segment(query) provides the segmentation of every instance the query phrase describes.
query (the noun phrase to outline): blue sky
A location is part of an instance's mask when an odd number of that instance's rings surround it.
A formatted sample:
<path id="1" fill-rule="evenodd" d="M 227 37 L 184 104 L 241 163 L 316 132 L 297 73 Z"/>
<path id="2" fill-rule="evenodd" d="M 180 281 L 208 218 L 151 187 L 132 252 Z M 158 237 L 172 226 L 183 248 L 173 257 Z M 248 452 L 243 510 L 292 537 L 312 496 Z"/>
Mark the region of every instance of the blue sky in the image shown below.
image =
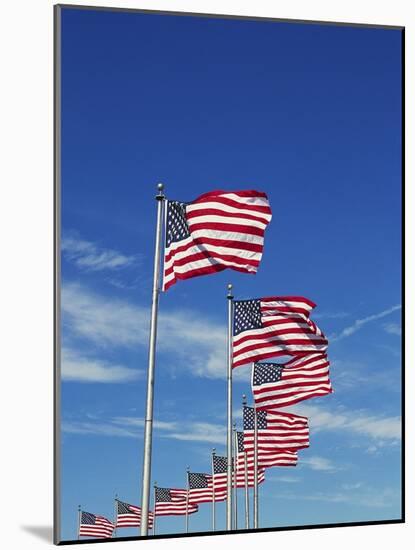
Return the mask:
<path id="1" fill-rule="evenodd" d="M 225 374 L 226 284 L 232 281 L 237 299 L 274 295 L 304 295 L 317 303 L 314 318 L 328 336 L 334 395 L 306 401 L 290 410 L 310 416 L 311 446 L 300 453 L 298 467 L 269 469 L 260 491 L 260 526 L 265 527 L 394 519 L 400 517 L 400 346 L 401 258 L 400 254 L 401 108 L 400 31 L 389 30 L 63 9 L 62 20 L 62 539 L 76 539 L 77 507 L 112 518 L 114 493 L 124 500 L 139 505 L 141 491 L 142 441 L 155 215 L 155 184 L 163 180 L 168 198 L 189 201 L 212 189 L 257 189 L 268 193 L 274 217 L 266 232 L 264 256 L 257 276 L 228 271 L 178 283 L 160 298 L 152 478 L 161 486 L 184 487 L 186 465 L 194 471 L 209 471 L 211 447 L 225 452 L 226 394 Z M 250 394 L 248 366 L 235 370 L 234 413 L 240 428 L 241 394 Z M 191 531 L 210 530 L 211 508 L 207 503 L 190 520 Z M 159 533 L 183 532 L 185 518 L 160 518 Z M 224 504 L 218 504 L 218 529 L 225 527 Z M 121 536 L 136 535 L 135 529 L 121 529 Z"/>

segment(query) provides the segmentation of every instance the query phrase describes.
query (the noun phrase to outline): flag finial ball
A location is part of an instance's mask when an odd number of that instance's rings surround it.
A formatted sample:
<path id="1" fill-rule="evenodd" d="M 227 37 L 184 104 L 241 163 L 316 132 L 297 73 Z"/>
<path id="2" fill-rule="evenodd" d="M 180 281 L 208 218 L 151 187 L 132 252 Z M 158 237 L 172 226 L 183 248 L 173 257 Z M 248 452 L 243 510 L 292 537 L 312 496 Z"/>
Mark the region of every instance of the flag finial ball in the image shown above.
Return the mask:
<path id="1" fill-rule="evenodd" d="M 164 188 L 164 184 L 162 183 L 158 183 L 157 186 L 158 191 L 161 192 L 162 192 Z"/>
<path id="2" fill-rule="evenodd" d="M 230 282 L 227 286 L 228 290 L 231 291 L 233 287 L 233 286 Z"/>

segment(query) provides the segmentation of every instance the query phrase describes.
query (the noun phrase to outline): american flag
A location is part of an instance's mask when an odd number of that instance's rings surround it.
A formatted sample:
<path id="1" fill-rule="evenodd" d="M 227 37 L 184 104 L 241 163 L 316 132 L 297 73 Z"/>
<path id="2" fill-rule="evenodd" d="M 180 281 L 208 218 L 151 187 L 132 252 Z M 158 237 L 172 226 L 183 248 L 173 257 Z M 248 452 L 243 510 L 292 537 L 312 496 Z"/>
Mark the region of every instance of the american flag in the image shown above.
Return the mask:
<path id="1" fill-rule="evenodd" d="M 155 487 L 155 516 L 181 515 L 192 514 L 198 511 L 198 506 L 187 502 L 187 489 L 179 489 L 163 488 Z"/>
<path id="2" fill-rule="evenodd" d="M 111 538 L 115 527 L 111 521 L 106 518 L 102 516 L 98 516 L 88 512 L 81 512 L 80 522 L 79 529 L 79 536 L 83 536 L 101 538 Z"/>
<path id="3" fill-rule="evenodd" d="M 227 492 L 227 457 L 223 456 L 214 455 L 213 460 L 213 465 L 215 489 L 215 496 L 218 489 L 222 490 L 225 496 Z M 238 488 L 245 487 L 245 471 L 244 464 L 240 465 L 237 460 L 236 464 L 237 464 L 236 468 L 233 472 L 232 481 L 232 486 L 235 487 L 235 475 L 236 477 L 236 487 Z M 254 487 L 254 470 L 248 468 L 248 487 Z M 262 483 L 265 479 L 265 470 L 262 468 L 258 468 L 258 483 Z"/>
<path id="4" fill-rule="evenodd" d="M 116 521 L 116 527 L 141 527 L 141 507 L 126 503 L 116 499 L 116 508 L 117 512 Z M 152 530 L 153 524 L 153 512 L 149 510 L 148 523 L 148 528 Z"/>
<path id="5" fill-rule="evenodd" d="M 270 410 L 288 406 L 310 398 L 327 395 L 333 391 L 329 378 L 329 363 L 326 353 L 311 353 L 291 360 L 283 365 L 272 363 L 254 363 L 251 380 L 254 399 L 257 409 L 265 409 Z"/>
<path id="6" fill-rule="evenodd" d="M 223 270 L 229 268 L 246 273 L 256 273 L 262 256 L 264 241 L 264 232 L 272 216 L 267 197 L 264 193 L 252 190 L 231 192 L 215 191 L 204 194 L 190 204 L 177 201 L 168 201 L 166 209 L 166 225 L 163 290 L 166 290 L 178 281 Z"/>
<path id="7" fill-rule="evenodd" d="M 215 500 L 225 500 L 227 495 L 227 466 L 228 462 L 226 456 L 213 455 L 213 477 L 212 481 L 214 485 L 215 495 Z M 234 472 L 232 472 L 232 484 L 233 482 L 233 478 Z"/>
<path id="8" fill-rule="evenodd" d="M 269 451 L 258 450 L 258 468 L 281 467 L 292 467 L 297 466 L 298 456 L 296 451 L 275 449 L 277 450 Z M 254 451 L 247 451 L 247 458 L 248 472 L 254 469 Z M 240 463 L 243 468 L 243 459 L 240 459 Z"/>
<path id="9" fill-rule="evenodd" d="M 245 471 L 243 465 L 241 470 L 238 465 L 238 469 L 236 474 L 236 478 L 237 488 L 245 488 Z M 254 487 L 254 473 L 253 469 L 248 469 L 248 487 Z M 258 468 L 258 484 L 259 484 L 265 481 L 265 468 Z"/>
<path id="10" fill-rule="evenodd" d="M 236 457 L 237 471 L 237 479 L 238 487 L 245 487 L 245 455 L 246 457 L 246 466 L 248 474 L 248 485 L 249 487 L 253 486 L 254 478 L 254 455 L 253 451 L 246 451 L 244 447 L 244 432 L 237 432 L 237 453 Z M 258 481 L 261 482 L 265 480 L 265 468 L 275 466 L 295 466 L 297 462 L 297 453 L 290 451 L 281 451 L 277 450 L 272 452 L 258 452 Z"/>
<path id="11" fill-rule="evenodd" d="M 286 355 L 302 355 L 309 352 L 325 352 L 328 344 L 326 337 L 313 321 L 309 317 L 311 310 L 315 307 L 314 303 L 303 297 L 284 296 L 286 297 L 271 297 L 239 301 L 234 301 L 233 354 L 233 367 L 271 357 Z"/>
<path id="12" fill-rule="evenodd" d="M 274 452 L 275 450 L 286 451 L 288 450 L 293 451 L 305 448 L 309 446 L 309 434 L 308 419 L 305 417 L 284 412 L 274 412 L 261 410 L 257 412 L 258 451 L 266 452 Z M 254 452 L 254 418 L 255 412 L 254 408 L 245 406 L 243 410 L 244 438 L 244 446 L 246 451 L 250 452 Z"/>
<path id="13" fill-rule="evenodd" d="M 213 476 L 209 474 L 188 472 L 189 494 L 189 502 L 194 503 L 204 503 L 213 501 Z M 215 501 L 224 501 L 227 497 L 227 489 L 226 485 L 219 486 L 215 480 Z"/>

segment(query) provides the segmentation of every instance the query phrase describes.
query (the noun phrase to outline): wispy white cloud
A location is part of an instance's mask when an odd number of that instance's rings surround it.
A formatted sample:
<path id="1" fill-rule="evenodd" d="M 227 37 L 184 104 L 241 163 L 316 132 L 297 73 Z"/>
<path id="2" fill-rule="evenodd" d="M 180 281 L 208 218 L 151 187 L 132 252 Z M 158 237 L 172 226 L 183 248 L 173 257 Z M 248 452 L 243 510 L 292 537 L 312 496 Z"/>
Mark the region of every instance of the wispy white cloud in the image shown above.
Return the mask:
<path id="1" fill-rule="evenodd" d="M 61 243 L 61 249 L 64 256 L 67 260 L 73 263 L 80 269 L 88 271 L 118 270 L 135 264 L 139 260 L 139 255 L 126 255 L 118 251 L 100 246 L 93 242 L 85 240 L 74 234 L 63 236 Z"/>
<path id="2" fill-rule="evenodd" d="M 88 340 L 101 347 L 137 347 L 148 348 L 149 309 L 119 299 L 107 298 L 91 292 L 78 284 L 63 284 L 62 289 L 62 310 L 64 327 L 73 335 Z M 171 311 L 167 313 L 160 311 L 158 322 L 158 350 L 175 354 L 174 365 L 190 370 L 193 375 L 212 378 L 224 378 L 226 374 L 226 332 L 225 327 L 207 318 L 205 314 L 192 311 Z"/>
<path id="3" fill-rule="evenodd" d="M 290 483 L 298 483 L 302 480 L 301 479 L 300 477 L 286 476 L 282 476 L 276 475 L 278 476 L 273 476 L 271 477 L 267 476 L 267 481 L 275 482 Z"/>
<path id="4" fill-rule="evenodd" d="M 313 456 L 309 457 L 303 456 L 305 457 L 301 457 L 301 464 L 306 466 L 313 470 L 319 471 L 332 472 L 338 471 L 344 468 L 337 465 L 329 459 L 323 457 L 317 456 Z"/>
<path id="5" fill-rule="evenodd" d="M 348 391 L 356 392 L 367 391 L 369 387 L 372 391 L 393 392 L 399 392 L 401 388 L 400 379 L 400 363 L 395 361 L 388 365 L 388 369 L 379 368 L 379 365 L 374 361 L 369 362 L 358 359 L 336 359 L 331 360 L 331 379 L 336 392 L 341 393 Z"/>
<path id="6" fill-rule="evenodd" d="M 395 441 L 401 439 L 401 418 L 397 416 L 392 417 L 378 416 L 362 411 L 347 410 L 339 412 L 332 410 L 325 410 L 317 405 L 299 404 L 291 408 L 296 412 L 309 417 L 309 422 L 314 432 L 321 431 L 329 431 L 334 430 L 340 434 L 342 431 L 349 432 L 378 440 L 384 440 Z"/>
<path id="7" fill-rule="evenodd" d="M 115 417 L 105 420 L 98 418 L 93 421 L 89 417 L 87 421 L 81 420 L 65 420 L 62 425 L 63 432 L 85 435 L 129 437 L 143 437 L 144 419 L 137 417 Z M 155 431 L 159 432 L 159 437 L 177 440 L 219 445 L 224 445 L 226 440 L 226 429 L 224 425 L 205 422 L 195 422 L 183 420 L 179 423 L 172 421 L 154 421 L 154 427 Z"/>
<path id="8" fill-rule="evenodd" d="M 364 486 L 364 483 L 362 482 L 357 482 L 355 483 L 342 483 L 341 488 L 347 491 L 351 491 L 359 489 Z"/>
<path id="9" fill-rule="evenodd" d="M 401 336 L 402 330 L 400 325 L 396 323 L 388 323 L 390 324 L 385 324 L 384 327 L 383 327 L 386 332 L 390 334 Z"/>
<path id="10" fill-rule="evenodd" d="M 61 371 L 62 380 L 65 381 L 94 383 L 118 383 L 127 382 L 141 378 L 143 375 L 143 371 L 137 369 L 133 369 L 104 360 L 98 358 L 83 356 L 75 350 L 63 346 L 61 357 L 62 366 Z"/>
<path id="11" fill-rule="evenodd" d="M 168 438 L 186 441 L 193 441 L 216 444 L 225 444 L 226 438 L 226 426 L 203 422 L 196 422 L 184 425 L 181 431 L 172 432 L 166 435 Z"/>
<path id="12" fill-rule="evenodd" d="M 116 437 L 137 437 L 137 433 L 135 430 L 107 423 L 90 422 L 80 421 L 72 421 L 64 420 L 61 425 L 61 428 L 64 433 L 70 433 L 80 435 L 92 435 Z"/>
<path id="13" fill-rule="evenodd" d="M 138 428 L 142 429 L 144 426 L 144 419 L 136 417 L 130 417 L 118 416 L 120 417 L 115 417 L 110 420 L 112 423 L 128 427 L 134 428 Z M 153 425 L 155 429 L 164 430 L 176 430 L 179 425 L 175 422 L 170 422 L 154 420 Z"/>
<path id="14" fill-rule="evenodd" d="M 392 313 L 401 309 L 401 305 L 399 304 L 378 313 L 357 320 L 351 325 L 342 330 L 339 334 L 335 334 L 330 337 L 330 342 L 337 341 L 350 336 L 359 330 L 365 325 L 370 322 L 375 321 L 384 317 Z"/>
<path id="15" fill-rule="evenodd" d="M 324 312 L 319 312 L 313 313 L 313 318 L 318 319 L 342 319 L 347 317 L 350 316 L 350 313 L 342 311 L 334 312 L 326 311 L 328 312 L 326 312 L 322 311 Z"/>
<path id="16" fill-rule="evenodd" d="M 299 500 L 322 502 L 327 502 L 335 504 L 341 504 L 343 503 L 373 508 L 386 508 L 390 506 L 396 506 L 396 501 L 401 497 L 397 491 L 390 489 L 385 489 L 381 490 L 368 488 L 364 491 L 360 488 L 353 491 L 346 490 L 342 491 L 324 492 L 317 491 L 312 494 L 302 494 L 286 492 L 275 493 L 274 498 L 280 499 Z"/>

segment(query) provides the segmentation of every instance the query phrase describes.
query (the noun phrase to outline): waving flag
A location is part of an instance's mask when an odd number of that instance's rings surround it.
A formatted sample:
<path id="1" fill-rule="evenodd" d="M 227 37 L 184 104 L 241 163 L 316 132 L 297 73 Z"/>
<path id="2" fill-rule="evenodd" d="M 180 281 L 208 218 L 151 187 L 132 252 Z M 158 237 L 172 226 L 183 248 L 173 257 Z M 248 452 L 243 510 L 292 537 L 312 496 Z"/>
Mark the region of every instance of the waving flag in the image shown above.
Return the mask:
<path id="1" fill-rule="evenodd" d="M 177 201 L 167 201 L 163 291 L 166 290 L 177 281 L 220 271 L 228 268 L 247 273 L 256 273 L 262 257 L 264 242 L 264 232 L 272 216 L 266 193 L 251 190 L 233 192 L 215 191 L 204 194 L 189 204 Z"/>
<path id="2" fill-rule="evenodd" d="M 254 363 L 251 380 L 253 395 L 257 410 L 262 409 L 270 410 L 288 406 L 310 398 L 327 395 L 333 391 L 329 378 L 329 363 L 326 353 L 312 353 L 291 360 L 283 365 L 272 363 Z"/>
<path id="3" fill-rule="evenodd" d="M 234 301 L 233 354 L 233 367 L 271 357 L 286 355 L 303 355 L 310 352 L 325 352 L 328 344 L 327 340 L 322 332 L 309 317 L 311 311 L 315 306 L 314 302 L 302 297 L 283 296 L 285 297 L 272 297 L 239 301 Z"/>
<path id="4" fill-rule="evenodd" d="M 181 515 L 192 514 L 198 511 L 198 506 L 187 502 L 187 489 L 177 489 L 163 488 L 155 487 L 155 516 Z"/>
<path id="5" fill-rule="evenodd" d="M 237 438 L 238 440 L 236 452 L 236 461 L 235 459 L 236 466 L 235 470 L 236 478 L 236 488 L 244 488 L 246 483 L 245 476 L 245 453 L 243 443 L 243 439 L 244 435 L 243 432 L 237 432 Z M 252 460 L 249 460 L 247 455 L 246 469 L 247 475 L 247 487 L 254 487 L 254 472 L 253 453 L 252 455 Z M 258 466 L 258 483 L 262 483 L 265 479 L 265 468 Z"/>
<path id="6" fill-rule="evenodd" d="M 276 450 L 293 451 L 305 448 L 309 446 L 309 434 L 308 419 L 305 417 L 284 412 L 273 412 L 261 410 L 257 412 L 258 444 L 258 451 L 267 452 L 273 452 Z M 244 436 L 244 447 L 249 452 L 254 452 L 254 409 L 251 407 L 244 407 L 243 412 Z"/>
<path id="7" fill-rule="evenodd" d="M 126 503 L 116 499 L 116 504 L 117 516 L 116 523 L 115 527 L 119 528 L 122 527 L 141 527 L 141 507 Z M 148 528 L 152 530 L 153 524 L 153 512 L 149 511 L 148 522 Z"/>
<path id="8" fill-rule="evenodd" d="M 297 452 L 289 450 L 282 450 L 278 449 L 264 451 L 258 448 L 258 466 L 259 472 L 263 469 L 271 467 L 293 467 L 297 465 L 298 456 Z M 254 460 L 254 451 L 253 450 L 246 451 L 244 447 L 244 432 L 238 432 L 238 445 L 237 464 L 238 472 L 244 472 L 245 464 L 244 453 L 246 453 L 248 474 L 253 478 Z"/>
<path id="9" fill-rule="evenodd" d="M 214 468 L 213 482 L 215 486 L 215 495 L 218 490 L 226 495 L 227 487 L 227 457 L 223 456 L 214 455 L 213 460 L 213 470 Z M 245 487 L 245 468 L 242 462 L 242 466 L 237 462 L 237 466 L 233 473 L 232 486 L 235 487 L 235 474 L 236 476 L 236 487 L 239 488 Z M 254 487 L 254 475 L 253 466 L 250 470 L 248 466 L 248 487 Z M 258 468 L 258 483 L 262 483 L 265 479 L 265 470 L 262 468 Z"/>
<path id="10" fill-rule="evenodd" d="M 86 512 L 82 512 L 80 519 L 79 532 L 79 536 L 83 536 L 99 538 L 111 538 L 115 527 L 111 521 L 106 518 L 102 516 L 98 516 L 91 513 Z"/>
<path id="11" fill-rule="evenodd" d="M 243 465 L 242 469 L 238 467 L 238 470 L 236 476 L 236 488 L 245 488 L 245 471 Z M 262 467 L 258 467 L 258 484 L 265 482 L 265 469 Z M 249 470 L 248 468 L 248 487 L 254 487 L 254 473 L 253 469 Z"/>
<path id="12" fill-rule="evenodd" d="M 188 472 L 189 490 L 189 502 L 194 503 L 204 503 L 213 501 L 213 480 L 212 475 L 201 473 L 196 473 Z M 215 484 L 215 501 L 224 501 L 227 497 L 227 486 L 220 486 Z"/>

